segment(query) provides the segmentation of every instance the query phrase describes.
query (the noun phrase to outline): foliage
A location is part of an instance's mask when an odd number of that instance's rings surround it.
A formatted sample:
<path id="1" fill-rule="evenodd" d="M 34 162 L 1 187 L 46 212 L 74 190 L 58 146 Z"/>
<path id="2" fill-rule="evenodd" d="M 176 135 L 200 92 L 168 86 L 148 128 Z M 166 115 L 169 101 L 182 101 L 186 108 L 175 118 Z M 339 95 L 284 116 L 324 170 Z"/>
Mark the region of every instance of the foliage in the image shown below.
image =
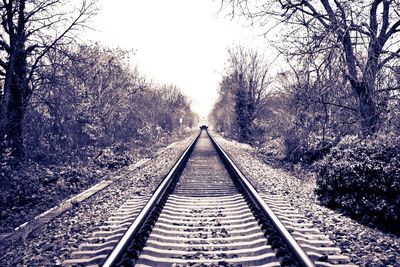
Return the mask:
<path id="1" fill-rule="evenodd" d="M 286 155 L 285 160 L 294 163 L 300 163 L 305 165 L 313 163 L 322 158 L 325 154 L 329 152 L 331 147 L 335 144 L 336 140 L 334 138 L 322 140 L 321 136 L 316 135 L 312 134 L 306 137 L 300 138 L 301 134 L 290 132 L 285 135 L 284 143 L 286 151 Z"/>
<path id="2" fill-rule="evenodd" d="M 342 66 L 340 77 L 348 82 L 354 95 L 357 99 L 358 123 L 363 137 L 379 131 L 379 114 L 376 95 L 381 89 L 383 73 L 398 66 L 400 51 L 396 45 L 400 39 L 400 17 L 398 11 L 400 7 L 399 1 L 393 0 L 384 1 L 380 0 L 354 1 L 339 0 L 335 1 L 319 0 L 310 1 L 296 0 L 266 0 L 262 1 L 242 0 L 222 0 L 223 6 L 229 7 L 231 15 L 241 14 L 264 27 L 271 25 L 279 26 L 279 43 L 275 46 L 287 56 L 293 66 L 293 60 L 312 57 L 319 69 L 325 69 L 340 62 Z M 272 31 L 267 28 L 266 32 Z"/>
<path id="3" fill-rule="evenodd" d="M 347 136 L 322 160 L 317 165 L 319 172 L 316 192 L 322 202 L 330 207 L 339 208 L 357 218 L 361 218 L 365 222 L 379 223 L 398 231 L 398 226 L 400 222 L 400 174 L 400 139 L 398 136 L 382 134 L 378 136 L 360 140 L 354 136 Z"/>
<path id="4" fill-rule="evenodd" d="M 263 137 L 263 127 L 256 123 L 259 117 L 263 99 L 264 99 L 267 87 L 269 83 L 268 70 L 265 60 L 255 51 L 239 47 L 239 48 L 230 50 L 227 70 L 220 84 L 219 99 L 215 105 L 210 118 L 211 123 L 215 125 L 219 131 L 224 131 L 228 132 L 230 136 L 241 141 L 252 143 L 260 141 Z"/>
<path id="5" fill-rule="evenodd" d="M 222 0 L 222 6 L 228 9 L 232 16 L 242 15 L 265 29 L 268 39 L 287 62 L 288 67 L 277 74 L 270 90 L 262 99 L 254 120 L 249 118 L 246 108 L 247 99 L 243 93 L 238 97 L 224 98 L 225 94 L 219 94 L 225 103 L 225 109 L 219 101 L 213 110 L 217 114 L 228 114 L 230 119 L 237 118 L 231 114 L 241 114 L 234 127 L 225 127 L 230 125 L 220 120 L 213 120 L 218 126 L 223 125 L 223 131 L 240 140 L 241 128 L 245 128 L 245 140 L 253 140 L 256 133 L 265 137 L 257 140 L 267 140 L 264 144 L 250 141 L 269 162 L 284 161 L 292 166 L 310 167 L 316 161 L 320 172 L 318 193 L 325 204 L 343 209 L 361 218 L 398 225 L 398 210 L 395 198 L 398 194 L 398 137 L 400 133 L 399 112 L 400 108 L 399 95 L 400 86 L 399 57 L 400 51 L 396 45 L 400 39 L 399 1 L 389 0 L 348 1 L 342 0 L 335 1 L 269 0 L 260 1 L 244 0 Z M 252 131 L 254 124 L 262 131 Z M 355 136 L 351 142 L 345 136 Z M 271 36 L 276 32 L 277 39 Z M 244 122 L 253 122 L 245 126 Z"/>
<path id="6" fill-rule="evenodd" d="M 94 159 L 95 164 L 103 168 L 106 168 L 111 170 L 120 168 L 126 166 L 130 163 L 132 162 L 131 159 L 126 151 L 122 151 L 122 153 L 118 153 L 118 146 L 114 145 L 113 147 L 107 148 L 100 151 L 100 152 Z"/>
<path id="7" fill-rule="evenodd" d="M 109 49 L 96 45 L 77 45 L 64 50 L 55 50 L 50 53 L 48 60 L 51 64 L 39 73 L 41 81 L 30 101 L 24 121 L 24 140 L 28 158 L 44 163 L 53 163 L 59 159 L 96 157 L 102 151 L 118 144 L 126 149 L 138 147 L 159 138 L 162 133 L 178 130 L 194 124 L 196 117 L 190 109 L 190 102 L 177 87 L 170 85 L 157 85 L 147 81 L 144 75 L 140 74 L 138 70 L 130 67 L 130 52 L 119 49 Z M 179 118 L 183 118 L 183 124 L 179 123 Z"/>
<path id="8" fill-rule="evenodd" d="M 90 151 L 96 151 L 97 155 L 92 153 L 95 157 L 84 160 L 80 160 L 75 157 L 63 162 L 55 161 L 51 162 L 42 160 L 38 162 L 34 160 L 25 160 L 16 168 L 12 168 L 0 160 L 0 233 L 8 232 L 40 213 L 58 204 L 62 201 L 70 197 L 79 193 L 108 176 L 115 176 L 116 172 L 120 172 L 124 167 L 141 158 L 149 158 L 154 156 L 154 152 L 172 142 L 179 140 L 189 135 L 193 134 L 193 130 L 185 130 L 181 132 L 176 132 L 169 134 L 164 133 L 158 139 L 154 139 L 150 142 L 141 145 L 136 148 L 127 148 L 126 144 L 116 143 L 109 147 L 101 148 L 87 147 L 87 154 Z"/>
<path id="9" fill-rule="evenodd" d="M 334 79 L 338 74 L 339 70 L 333 66 L 324 71 L 320 70 L 315 66 L 314 61 L 304 58 L 300 65 L 295 69 L 277 74 L 275 81 L 281 89 L 273 91 L 267 95 L 263 101 L 263 107 L 257 124 L 265 128 L 266 139 L 282 139 L 285 146 L 286 155 L 285 160 L 294 163 L 310 164 L 323 157 L 326 152 L 339 141 L 341 137 L 347 134 L 353 134 L 357 132 L 357 110 L 353 108 L 356 103 L 350 88 L 344 83 L 338 79 Z M 312 75 L 315 71 L 319 75 Z"/>
<path id="10" fill-rule="evenodd" d="M 135 160 L 139 155 L 147 157 L 159 146 L 167 144 L 171 139 L 187 134 L 186 129 L 196 125 L 197 116 L 190 110 L 190 101 L 176 86 L 155 84 L 146 80 L 145 76 L 131 66 L 130 51 L 106 48 L 96 45 L 71 44 L 48 52 L 43 59 L 46 65 L 37 70 L 32 94 L 24 107 L 22 130 L 24 156 L 17 159 L 18 164 L 11 164 L 13 157 L 12 148 L 4 146 L 0 151 L 0 217 L 7 222 L 22 223 L 16 214 L 33 205 L 38 204 L 36 211 L 42 211 L 56 204 L 64 198 L 77 193 L 98 181 L 106 174 L 126 166 Z"/>
<path id="11" fill-rule="evenodd" d="M 285 159 L 286 155 L 285 147 L 283 138 L 271 138 L 267 140 L 261 145 L 262 146 L 257 147 L 257 153 L 261 155 L 265 162 L 276 164 Z"/>
<path id="12" fill-rule="evenodd" d="M 80 7 L 65 7 L 70 6 L 62 1 L 42 0 L 35 1 L 21 0 L 4 0 L 0 5 L 1 26 L 0 31 L 0 130 L 0 150 L 11 150 L 11 159 L 15 165 L 24 156 L 23 123 L 26 112 L 26 107 L 35 88 L 38 72 L 47 66 L 46 57 L 51 50 L 70 42 L 75 36 L 76 31 L 85 27 L 87 20 L 97 12 L 95 2 L 82 0 Z"/>

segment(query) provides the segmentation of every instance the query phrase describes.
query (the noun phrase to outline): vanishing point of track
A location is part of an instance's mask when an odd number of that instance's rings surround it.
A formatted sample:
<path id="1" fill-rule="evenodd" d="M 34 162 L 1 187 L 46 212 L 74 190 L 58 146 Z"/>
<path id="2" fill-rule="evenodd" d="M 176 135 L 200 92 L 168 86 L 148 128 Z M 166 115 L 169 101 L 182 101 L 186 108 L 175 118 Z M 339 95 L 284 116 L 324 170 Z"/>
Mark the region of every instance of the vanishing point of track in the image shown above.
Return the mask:
<path id="1" fill-rule="evenodd" d="M 331 242 L 302 220 L 284 200 L 278 196 L 260 195 L 213 138 L 205 131 L 201 131 L 199 135 L 194 139 L 175 165 L 143 207 L 139 212 L 138 205 L 128 204 L 126 214 L 130 216 L 122 216 L 108 236 L 117 237 L 117 241 L 112 238 L 107 239 L 109 246 L 92 245 L 89 252 L 80 252 L 82 265 L 97 263 L 106 252 L 107 257 L 102 266 L 276 266 L 329 266 L 333 265 L 350 266 L 347 258 L 339 254 L 340 250 L 331 246 Z M 64 265 L 74 265 L 80 261 L 66 260 Z M 131 218 L 129 224 L 125 218 Z M 95 251 L 92 256 L 90 251 Z"/>

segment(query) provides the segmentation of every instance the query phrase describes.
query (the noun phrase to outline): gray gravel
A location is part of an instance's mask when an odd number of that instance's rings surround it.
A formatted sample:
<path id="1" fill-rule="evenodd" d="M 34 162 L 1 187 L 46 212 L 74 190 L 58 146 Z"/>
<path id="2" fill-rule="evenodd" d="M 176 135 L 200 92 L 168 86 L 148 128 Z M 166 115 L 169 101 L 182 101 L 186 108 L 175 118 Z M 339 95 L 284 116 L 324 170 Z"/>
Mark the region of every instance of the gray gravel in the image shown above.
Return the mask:
<path id="1" fill-rule="evenodd" d="M 71 252 L 75 251 L 81 242 L 99 228 L 115 209 L 121 205 L 127 196 L 149 194 L 169 169 L 192 138 L 191 137 L 160 150 L 151 160 L 140 168 L 127 174 L 126 178 L 119 181 L 90 198 L 73 209 L 66 212 L 49 223 L 33 232 L 25 239 L 1 249 L 0 266 L 19 266 L 23 265 L 40 266 L 59 265 L 64 259 L 68 258 Z M 259 190 L 279 193 L 287 196 L 288 201 L 297 208 L 338 246 L 342 249 L 344 255 L 349 256 L 355 264 L 362 266 L 400 266 L 400 237 L 367 227 L 331 210 L 319 205 L 314 195 L 315 177 L 302 177 L 302 179 L 293 176 L 282 170 L 270 167 L 257 158 L 254 150 L 250 146 L 226 140 L 219 137 L 217 139 L 255 186 Z"/>
<path id="2" fill-rule="evenodd" d="M 353 263 L 363 266 L 400 266 L 400 237 L 393 234 L 383 232 L 363 225 L 347 217 L 325 207 L 319 204 L 314 193 L 314 189 L 316 185 L 315 178 L 311 175 L 299 178 L 289 174 L 283 170 L 271 167 L 258 159 L 256 151 L 248 145 L 226 140 L 221 137 L 217 137 L 216 139 L 235 162 L 257 190 L 272 193 L 278 193 L 284 195 L 290 203 L 309 219 L 319 230 L 329 236 L 336 245 L 341 248 L 344 255 L 349 256 Z"/>
<path id="3" fill-rule="evenodd" d="M 103 224 L 113 211 L 117 209 L 129 196 L 136 195 L 147 195 L 151 193 L 166 174 L 194 136 L 194 135 L 179 142 L 174 143 L 163 149 L 159 150 L 152 159 L 138 169 L 133 170 L 126 174 L 126 179 L 119 180 L 82 203 L 73 208 L 42 227 L 34 231 L 23 240 L 19 240 L 4 247 L 0 243 L 0 266 L 49 266 L 60 265 L 64 259 L 69 258 L 69 255 L 78 248 L 79 244 L 87 238 Z"/>

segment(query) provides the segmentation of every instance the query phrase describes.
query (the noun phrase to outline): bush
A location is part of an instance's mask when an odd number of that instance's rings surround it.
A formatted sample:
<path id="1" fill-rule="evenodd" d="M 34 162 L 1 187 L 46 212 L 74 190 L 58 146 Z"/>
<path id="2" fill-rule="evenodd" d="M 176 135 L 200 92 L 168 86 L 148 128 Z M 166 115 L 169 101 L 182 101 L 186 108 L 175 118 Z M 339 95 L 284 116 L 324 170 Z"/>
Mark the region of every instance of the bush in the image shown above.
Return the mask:
<path id="1" fill-rule="evenodd" d="M 317 180 L 317 185 L 316 192 L 322 203 L 332 208 L 338 208 L 363 222 L 379 224 L 391 230 L 399 231 L 400 217 L 400 138 L 396 136 L 381 135 L 377 137 L 360 140 L 353 136 L 349 136 L 343 139 L 338 145 L 331 149 L 330 153 L 326 156 L 316 165 L 319 172 Z"/>
<path id="2" fill-rule="evenodd" d="M 103 149 L 100 152 L 95 158 L 94 160 L 95 164 L 96 164 L 102 168 L 106 168 L 110 170 L 115 170 L 128 165 L 132 162 L 132 160 L 128 152 L 123 151 L 119 151 L 119 147 L 118 146 L 114 146 L 112 147 Z"/>
<path id="3" fill-rule="evenodd" d="M 283 138 L 270 138 L 270 139 L 263 143 L 263 145 L 257 148 L 257 150 L 263 157 L 264 161 L 270 163 L 274 163 L 279 162 L 285 159 L 286 155 L 285 152 L 285 148 Z"/>
<path id="4" fill-rule="evenodd" d="M 285 160 L 292 163 L 311 164 L 323 158 L 329 151 L 333 145 L 337 141 L 332 137 L 326 137 L 323 139 L 320 135 L 312 133 L 302 132 L 291 130 L 284 136 L 284 143 L 286 152 L 286 156 Z"/>

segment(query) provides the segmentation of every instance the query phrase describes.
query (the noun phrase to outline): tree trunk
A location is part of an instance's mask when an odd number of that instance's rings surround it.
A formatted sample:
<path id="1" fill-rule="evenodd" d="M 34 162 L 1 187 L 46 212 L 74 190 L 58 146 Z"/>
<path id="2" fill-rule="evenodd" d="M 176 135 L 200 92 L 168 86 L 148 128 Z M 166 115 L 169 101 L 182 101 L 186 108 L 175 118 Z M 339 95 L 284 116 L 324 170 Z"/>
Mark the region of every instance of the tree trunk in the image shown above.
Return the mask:
<path id="1" fill-rule="evenodd" d="M 25 103 L 29 94 L 28 84 L 27 80 L 26 59 L 23 42 L 18 42 L 17 49 L 17 53 L 14 66 L 12 73 L 10 88 L 9 87 L 10 93 L 9 102 L 7 106 L 6 131 L 6 143 L 11 150 L 11 154 L 14 158 L 19 159 L 24 156 L 23 141 L 23 124 Z"/>
<path id="2" fill-rule="evenodd" d="M 23 142 L 23 105 L 22 98 L 20 90 L 17 85 L 13 84 L 10 89 L 11 89 L 10 102 L 7 114 L 6 135 L 6 141 L 7 145 L 11 150 L 11 156 L 16 159 L 20 159 L 24 155 Z"/>
<path id="3" fill-rule="evenodd" d="M 361 132 L 364 137 L 376 133 L 378 130 L 378 126 L 379 116 L 376 109 L 376 106 L 373 100 L 371 92 L 372 90 L 364 83 L 359 83 L 354 90 L 357 94 L 359 102 L 359 110 L 360 120 Z"/>
<path id="4" fill-rule="evenodd" d="M 25 32 L 25 0 L 20 0 L 17 7 L 18 13 L 17 25 L 14 25 L 13 18 L 14 20 L 16 15 L 13 11 L 13 6 L 11 1 L 7 6 L 8 10 L 7 11 L 6 22 L 10 31 L 10 53 L 7 65 L 6 76 L 4 84 L 4 90 L 5 94 L 2 105 L 2 112 L 4 129 L 1 133 L 4 139 L 6 148 L 10 149 L 12 158 L 18 163 L 20 158 L 24 156 L 23 141 L 23 124 L 24 106 L 29 94 L 29 89 L 27 77 L 27 56 L 25 48 L 26 37 Z"/>

